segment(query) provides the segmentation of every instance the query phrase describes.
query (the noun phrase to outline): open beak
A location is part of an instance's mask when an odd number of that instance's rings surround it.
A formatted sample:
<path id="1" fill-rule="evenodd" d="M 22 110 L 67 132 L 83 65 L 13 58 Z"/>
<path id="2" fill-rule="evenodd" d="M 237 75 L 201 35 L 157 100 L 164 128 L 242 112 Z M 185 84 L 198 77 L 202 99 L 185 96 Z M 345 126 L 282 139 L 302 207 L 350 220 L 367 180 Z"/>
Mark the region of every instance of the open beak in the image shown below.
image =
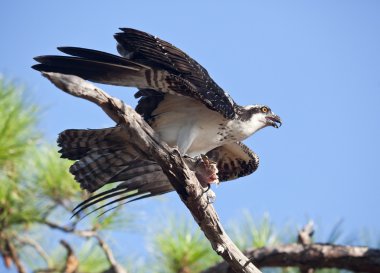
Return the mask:
<path id="1" fill-rule="evenodd" d="M 269 114 L 266 116 L 267 124 L 276 128 L 277 128 L 281 127 L 282 123 L 281 118 L 278 116 L 274 114 Z"/>

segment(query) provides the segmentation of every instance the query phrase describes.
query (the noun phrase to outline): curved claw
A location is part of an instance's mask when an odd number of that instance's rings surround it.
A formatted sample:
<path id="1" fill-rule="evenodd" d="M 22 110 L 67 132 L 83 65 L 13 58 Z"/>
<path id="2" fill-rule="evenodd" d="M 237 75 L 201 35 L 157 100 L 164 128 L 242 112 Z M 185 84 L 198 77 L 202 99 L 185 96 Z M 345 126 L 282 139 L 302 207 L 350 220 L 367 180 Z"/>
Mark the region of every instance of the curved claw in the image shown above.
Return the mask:
<path id="1" fill-rule="evenodd" d="M 211 204 L 215 202 L 216 198 L 216 194 L 211 190 L 210 189 L 207 193 L 207 200 L 208 204 Z"/>

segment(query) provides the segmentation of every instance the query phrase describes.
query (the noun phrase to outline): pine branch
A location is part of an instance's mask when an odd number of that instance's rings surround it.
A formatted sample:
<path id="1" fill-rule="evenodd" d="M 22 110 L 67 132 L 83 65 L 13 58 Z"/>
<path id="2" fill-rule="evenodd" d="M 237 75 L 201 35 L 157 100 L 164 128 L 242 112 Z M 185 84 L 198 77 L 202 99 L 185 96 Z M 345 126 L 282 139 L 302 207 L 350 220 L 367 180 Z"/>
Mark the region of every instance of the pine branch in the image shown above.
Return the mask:
<path id="1" fill-rule="evenodd" d="M 66 249 L 67 253 L 65 264 L 63 269 L 62 273 L 76 273 L 78 269 L 79 265 L 79 262 L 77 257 L 76 257 L 72 248 L 65 240 L 61 240 L 60 242 L 65 249 Z"/>
<path id="2" fill-rule="evenodd" d="M 116 260 L 111 249 L 105 241 L 98 235 L 95 235 L 97 236 L 93 236 L 97 239 L 99 245 L 102 249 L 106 256 L 108 261 L 111 266 L 111 268 L 107 270 L 109 271 L 112 271 L 114 273 L 127 273 L 127 272 Z"/>
<path id="3" fill-rule="evenodd" d="M 370 249 L 366 247 L 347 246 L 327 244 L 312 244 L 312 237 L 314 233 L 314 223 L 311 221 L 298 232 L 297 240 L 297 244 L 291 244 L 273 247 L 266 247 L 244 251 L 251 260 L 254 260 L 258 267 L 299 267 L 301 273 L 313 273 L 315 269 L 330 268 L 346 269 L 351 271 L 368 272 L 372 273 L 380 272 L 380 249 Z M 202 272 L 203 273 L 227 273 L 234 272 L 227 264 L 222 262 Z"/>
<path id="4" fill-rule="evenodd" d="M 25 273 L 27 272 L 24 266 L 21 261 L 18 253 L 15 246 L 14 247 L 13 243 L 8 240 L 4 243 L 6 243 L 6 247 L 8 248 L 10 255 L 12 261 L 15 265 L 18 273 Z"/>
<path id="5" fill-rule="evenodd" d="M 160 166 L 168 178 L 173 187 L 177 192 L 210 242 L 217 254 L 222 256 L 225 261 L 237 272 L 256 273 L 261 272 L 253 264 L 236 246 L 225 232 L 220 222 L 217 214 L 213 206 L 208 202 L 208 198 L 204 193 L 202 188 L 194 173 L 189 169 L 176 149 L 172 149 L 166 144 L 160 141 L 150 126 L 130 107 L 126 105 L 121 101 L 112 97 L 92 84 L 80 78 L 75 76 L 56 73 L 43 73 L 51 82 L 64 91 L 74 96 L 82 98 L 93 102 L 99 106 L 120 126 L 125 130 L 125 136 L 127 141 L 132 142 L 141 151 L 147 156 L 154 159 Z"/>
<path id="6" fill-rule="evenodd" d="M 97 232 L 94 230 L 93 229 L 89 230 L 78 230 L 73 226 L 62 226 L 54 222 L 52 222 L 48 220 L 47 220 L 40 221 L 40 224 L 44 224 L 53 229 L 56 229 L 66 233 L 70 233 L 74 234 L 78 236 L 87 238 L 89 237 L 93 237 L 97 235 Z"/>
<path id="7" fill-rule="evenodd" d="M 308 245 L 296 244 L 289 244 L 275 247 L 267 247 L 245 251 L 246 255 L 252 259 L 258 267 L 298 267 L 306 265 L 310 268 L 336 268 L 349 270 L 357 272 L 372 272 L 370 273 L 380 272 L 380 249 L 371 249 L 367 247 L 348 246 L 325 244 L 312 244 Z M 222 262 L 202 272 L 203 273 L 228 273 L 233 272 L 227 263 Z"/>
<path id="8" fill-rule="evenodd" d="M 97 231 L 93 229 L 85 230 L 78 230 L 74 227 L 68 226 L 62 226 L 56 223 L 47 220 L 40 222 L 52 228 L 59 230 L 66 233 L 70 233 L 84 238 L 94 238 L 97 240 L 100 247 L 104 252 L 109 263 L 111 267 L 112 272 L 117 273 L 128 273 L 116 260 L 111 249 L 108 245 L 99 235 Z M 61 240 L 61 244 L 68 249 L 68 256 L 74 252 L 70 251 L 71 248 L 67 248 L 67 246 L 70 247 L 65 241 Z"/>
<path id="9" fill-rule="evenodd" d="M 45 262 L 49 268 L 52 267 L 53 264 L 49 256 L 42 246 L 35 240 L 29 237 L 25 236 L 22 237 L 18 236 L 16 238 L 19 243 L 23 245 L 28 245 L 33 248 L 34 248 L 37 253 Z"/>
<path id="10" fill-rule="evenodd" d="M 304 245 L 310 245 L 312 242 L 312 237 L 314 233 L 314 225 L 312 221 L 311 221 L 303 227 L 298 233 L 297 240 L 298 243 Z M 312 268 L 307 264 L 306 265 L 302 265 L 298 268 L 300 268 L 300 273 L 314 273 L 314 269 Z"/>

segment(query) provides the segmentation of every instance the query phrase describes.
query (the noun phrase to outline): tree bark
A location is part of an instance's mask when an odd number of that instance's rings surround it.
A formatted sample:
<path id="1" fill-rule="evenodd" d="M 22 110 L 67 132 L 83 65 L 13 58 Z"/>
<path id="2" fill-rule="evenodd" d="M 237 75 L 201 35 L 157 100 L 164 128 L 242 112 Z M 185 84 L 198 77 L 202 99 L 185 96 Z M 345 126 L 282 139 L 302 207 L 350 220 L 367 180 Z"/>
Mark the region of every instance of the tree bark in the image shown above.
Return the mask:
<path id="1" fill-rule="evenodd" d="M 24 266 L 21 261 L 16 249 L 16 248 L 13 244 L 13 243 L 8 240 L 7 239 L 6 244 L 10 254 L 11 260 L 15 265 L 18 273 L 26 273 L 26 270 Z"/>
<path id="2" fill-rule="evenodd" d="M 267 247 L 245 251 L 245 254 L 259 267 L 299 267 L 306 266 L 309 268 L 336 268 L 349 270 L 357 272 L 367 272 L 376 273 L 380 272 L 380 249 L 371 249 L 367 247 L 348 246 L 324 244 L 312 244 L 308 245 L 296 244 L 289 244 L 275 247 Z M 234 272 L 227 263 L 222 262 L 202 272 L 203 273 L 229 273 Z"/>
<path id="3" fill-rule="evenodd" d="M 65 264 L 63 270 L 62 268 L 62 273 L 76 273 L 78 269 L 79 265 L 79 262 L 77 258 L 74 253 L 73 249 L 72 248 L 66 241 L 62 240 L 60 242 L 62 245 L 66 250 L 67 251 Z"/>
<path id="4" fill-rule="evenodd" d="M 299 244 L 306 245 L 310 245 L 312 242 L 312 236 L 314 233 L 314 225 L 312 221 L 310 221 L 307 225 L 302 228 L 298 233 L 297 243 Z M 300 269 L 300 273 L 314 273 L 314 269 L 312 268 L 308 265 L 302 265 L 298 268 Z"/>

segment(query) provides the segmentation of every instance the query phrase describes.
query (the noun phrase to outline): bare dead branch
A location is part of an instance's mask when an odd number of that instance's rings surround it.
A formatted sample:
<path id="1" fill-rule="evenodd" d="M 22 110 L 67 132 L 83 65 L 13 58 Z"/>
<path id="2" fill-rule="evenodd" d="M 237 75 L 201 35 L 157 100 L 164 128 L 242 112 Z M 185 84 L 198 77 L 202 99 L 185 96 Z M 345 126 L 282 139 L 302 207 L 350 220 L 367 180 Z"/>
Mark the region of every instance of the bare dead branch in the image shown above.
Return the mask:
<path id="1" fill-rule="evenodd" d="M 51 268 L 53 264 L 50 258 L 44 249 L 38 242 L 33 239 L 29 237 L 24 236 L 22 237 L 16 237 L 17 241 L 23 245 L 27 245 L 35 249 L 35 250 L 38 254 L 45 262 L 48 267 Z"/>
<path id="2" fill-rule="evenodd" d="M 65 264 L 62 273 L 76 273 L 79 266 L 79 262 L 77 258 L 74 253 L 73 249 L 72 248 L 65 240 L 61 240 L 60 242 L 65 249 L 66 249 L 67 253 Z"/>
<path id="3" fill-rule="evenodd" d="M 380 250 L 372 249 L 365 247 L 346 246 L 325 244 L 312 244 L 312 236 L 314 233 L 314 223 L 311 221 L 298 232 L 297 244 L 291 244 L 280 246 L 263 248 L 250 250 L 245 252 L 259 267 L 289 267 L 287 266 L 299 267 L 301 272 L 307 273 L 311 273 L 318 268 L 336 268 L 364 272 L 380 272 Z M 203 273 L 217 273 L 215 272 L 226 273 L 233 272 L 227 263 L 220 263 L 202 272 Z"/>
<path id="4" fill-rule="evenodd" d="M 236 272 L 253 273 L 259 273 L 260 271 L 253 264 L 236 246 L 225 232 L 220 222 L 217 214 L 214 208 L 208 201 L 199 182 L 196 178 L 194 173 L 189 169 L 176 149 L 172 149 L 166 144 L 160 141 L 150 126 L 130 107 L 126 105 L 120 100 L 112 97 L 92 84 L 76 76 L 53 73 L 43 73 L 43 75 L 59 88 L 70 94 L 93 102 L 99 106 L 120 126 L 124 129 L 126 138 L 139 148 L 140 151 L 144 151 L 148 157 L 153 158 L 160 166 L 168 178 L 173 187 L 177 192 L 210 242 L 213 248 Z"/>
<path id="5" fill-rule="evenodd" d="M 78 230 L 71 226 L 62 226 L 54 222 L 48 221 L 49 220 L 44 220 L 39 222 L 42 224 L 44 224 L 50 227 L 51 228 L 59 230 L 66 233 L 71 233 L 77 235 L 81 237 L 93 237 L 97 234 L 95 230 Z"/>
<path id="6" fill-rule="evenodd" d="M 312 237 L 314 233 L 314 225 L 312 221 L 310 221 L 298 232 L 298 236 L 297 241 L 299 244 L 306 245 L 310 245 L 312 242 Z M 301 273 L 314 273 L 314 269 L 307 265 L 301 265 L 299 268 Z"/>
<path id="7" fill-rule="evenodd" d="M 357 272 L 372 272 L 370 273 L 380 272 L 380 250 L 376 249 L 371 249 L 367 247 L 345 246 L 340 245 L 320 244 L 303 245 L 299 244 L 290 244 L 274 247 L 267 247 L 251 250 L 245 252 L 255 263 L 259 267 L 286 267 L 290 266 L 297 267 L 306 265 L 312 268 L 336 268 L 349 270 Z M 233 272 L 227 263 L 222 262 L 202 272 L 203 273 L 229 273 Z"/>
<path id="8" fill-rule="evenodd" d="M 314 225 L 312 221 L 310 221 L 298 232 L 297 241 L 300 244 L 307 245 L 312 243 L 312 237 L 314 233 Z"/>
<path id="9" fill-rule="evenodd" d="M 111 249 L 105 241 L 98 235 L 95 235 L 97 236 L 93 236 L 97 239 L 99 245 L 102 249 L 106 256 L 109 263 L 110 263 L 111 267 L 108 271 L 111 271 L 115 273 L 127 273 L 127 272 L 116 260 Z"/>
<path id="10" fill-rule="evenodd" d="M 127 273 L 127 272 L 116 260 L 111 249 L 108 245 L 99 235 L 96 230 L 90 229 L 92 230 L 78 230 L 73 227 L 69 226 L 62 226 L 56 223 L 47 220 L 40 222 L 50 227 L 51 228 L 59 230 L 66 233 L 71 233 L 80 237 L 87 238 L 95 238 L 98 242 L 99 245 L 105 254 L 107 258 L 107 259 L 111 266 L 110 270 L 115 273 Z M 70 247 L 66 242 L 62 240 L 61 243 L 62 245 Z"/>
<path id="11" fill-rule="evenodd" d="M 0 242 L 2 242 L 0 245 L 0 254 L 3 261 L 4 265 L 7 269 L 10 269 L 13 263 L 13 262 L 9 247 L 9 242 L 8 244 L 9 239 L 8 236 L 6 236 L 0 229 Z M 0 208 L 0 212 L 1 214 L 1 210 Z"/>
<path id="12" fill-rule="evenodd" d="M 6 245 L 10 255 L 12 261 L 15 265 L 18 273 L 25 273 L 27 272 L 24 266 L 21 261 L 16 249 L 12 242 L 11 243 L 8 239 L 6 242 Z"/>

